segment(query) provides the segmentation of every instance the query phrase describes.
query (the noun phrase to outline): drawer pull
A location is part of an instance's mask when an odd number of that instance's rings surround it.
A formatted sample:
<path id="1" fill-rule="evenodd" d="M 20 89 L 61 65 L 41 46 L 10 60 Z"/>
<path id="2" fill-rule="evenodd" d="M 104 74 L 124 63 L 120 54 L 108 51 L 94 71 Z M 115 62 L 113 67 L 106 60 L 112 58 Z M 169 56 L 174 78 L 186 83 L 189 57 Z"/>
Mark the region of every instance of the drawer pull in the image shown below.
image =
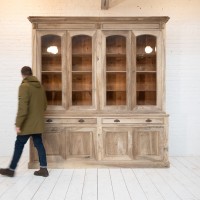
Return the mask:
<path id="1" fill-rule="evenodd" d="M 119 119 L 115 119 L 114 122 L 120 122 L 120 120 Z"/>
<path id="2" fill-rule="evenodd" d="M 86 121 L 84 119 L 80 119 L 79 118 L 78 122 L 82 123 Z"/>
<path id="3" fill-rule="evenodd" d="M 45 121 L 49 123 L 52 122 L 54 121 L 51 119 L 48 119 Z"/>
<path id="4" fill-rule="evenodd" d="M 150 119 L 146 119 L 146 122 L 152 122 L 152 120 Z"/>

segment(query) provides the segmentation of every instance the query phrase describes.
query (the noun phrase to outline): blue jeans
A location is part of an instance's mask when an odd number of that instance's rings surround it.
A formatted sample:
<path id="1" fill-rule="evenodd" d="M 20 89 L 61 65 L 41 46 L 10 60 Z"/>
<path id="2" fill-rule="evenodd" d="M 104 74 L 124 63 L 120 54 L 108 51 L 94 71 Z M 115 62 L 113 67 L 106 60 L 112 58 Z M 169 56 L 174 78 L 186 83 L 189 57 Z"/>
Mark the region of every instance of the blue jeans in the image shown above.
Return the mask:
<path id="1" fill-rule="evenodd" d="M 46 152 L 43 144 L 41 134 L 33 134 L 31 135 L 18 135 L 16 139 L 14 152 L 12 160 L 9 167 L 11 170 L 15 170 L 22 154 L 24 147 L 24 146 L 27 142 L 30 137 L 32 137 L 35 148 L 36 147 L 38 154 L 40 165 L 40 167 L 46 168 L 47 166 L 46 156 Z"/>

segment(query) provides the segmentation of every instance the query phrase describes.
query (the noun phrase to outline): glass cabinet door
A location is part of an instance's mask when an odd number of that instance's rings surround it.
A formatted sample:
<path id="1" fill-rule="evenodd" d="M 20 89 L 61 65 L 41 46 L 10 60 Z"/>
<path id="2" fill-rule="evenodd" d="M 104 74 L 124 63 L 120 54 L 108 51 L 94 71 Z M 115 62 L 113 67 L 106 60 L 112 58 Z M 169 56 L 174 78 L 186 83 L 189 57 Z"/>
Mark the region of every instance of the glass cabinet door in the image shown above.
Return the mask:
<path id="1" fill-rule="evenodd" d="M 127 60 L 131 57 L 127 55 L 131 52 L 130 49 L 130 44 L 131 44 L 128 32 L 121 31 L 115 32 L 108 32 L 104 31 L 105 37 L 105 41 L 104 39 L 105 44 L 103 55 L 105 56 L 103 66 L 103 73 L 105 78 L 104 93 L 104 106 L 108 108 L 112 108 L 116 107 L 120 109 L 121 108 L 127 108 L 130 97 L 126 95 L 128 95 L 128 91 L 129 73 L 128 74 L 129 68 L 128 63 L 131 63 Z"/>
<path id="2" fill-rule="evenodd" d="M 136 37 L 136 105 L 156 105 L 157 103 L 157 50 L 156 43 L 157 39 L 156 36 L 148 35 L 141 35 Z"/>
<path id="3" fill-rule="evenodd" d="M 117 35 L 113 36 L 110 36 L 106 38 L 106 105 L 126 105 L 126 37 Z"/>
<path id="4" fill-rule="evenodd" d="M 40 37 L 41 45 L 41 81 L 44 87 L 46 92 L 47 100 L 49 106 L 62 106 L 63 102 L 62 87 L 62 50 L 61 46 L 62 42 L 62 38 L 60 35 L 52 34 L 45 34 Z"/>
<path id="5" fill-rule="evenodd" d="M 94 32 L 86 32 L 88 33 L 83 32 L 79 34 L 78 33 L 74 31 L 75 32 L 70 32 L 71 55 L 69 55 L 71 58 L 71 69 L 69 72 L 69 84 L 71 84 L 70 101 L 69 103 L 71 107 L 71 109 L 76 109 L 77 107 L 85 109 L 87 107 L 93 107 L 94 105 L 94 100 L 95 96 L 94 91 L 95 86 L 94 73 L 94 56 L 93 54 Z"/>

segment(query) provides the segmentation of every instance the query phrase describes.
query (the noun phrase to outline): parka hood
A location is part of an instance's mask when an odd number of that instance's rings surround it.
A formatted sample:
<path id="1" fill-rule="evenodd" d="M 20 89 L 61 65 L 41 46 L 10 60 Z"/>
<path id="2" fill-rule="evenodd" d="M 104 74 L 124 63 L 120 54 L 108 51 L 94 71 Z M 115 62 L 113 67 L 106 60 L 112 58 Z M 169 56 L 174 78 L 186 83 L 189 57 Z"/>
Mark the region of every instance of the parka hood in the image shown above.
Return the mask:
<path id="1" fill-rule="evenodd" d="M 37 78 L 34 76 L 29 76 L 25 78 L 24 78 L 22 82 L 22 85 L 24 83 L 28 83 L 33 86 L 37 88 L 41 88 L 41 85 Z"/>

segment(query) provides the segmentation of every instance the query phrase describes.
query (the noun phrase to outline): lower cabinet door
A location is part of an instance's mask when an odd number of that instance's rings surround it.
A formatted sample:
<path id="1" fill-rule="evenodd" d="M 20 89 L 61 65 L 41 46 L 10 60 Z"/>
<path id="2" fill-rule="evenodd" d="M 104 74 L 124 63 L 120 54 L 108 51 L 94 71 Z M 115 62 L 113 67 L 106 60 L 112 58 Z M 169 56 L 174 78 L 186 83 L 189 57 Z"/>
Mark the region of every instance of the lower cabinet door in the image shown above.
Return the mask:
<path id="1" fill-rule="evenodd" d="M 146 128 L 134 128 L 134 134 L 133 145 L 134 159 L 139 160 L 147 160 L 158 161 L 163 160 L 164 138 L 164 128 L 148 127 Z"/>
<path id="2" fill-rule="evenodd" d="M 66 128 L 66 153 L 67 159 L 74 159 L 95 159 L 96 157 L 96 128 L 89 128 L 81 127 L 83 128 L 78 127 L 80 128 Z"/>
<path id="3" fill-rule="evenodd" d="M 61 161 L 66 159 L 65 134 L 65 129 L 60 127 L 54 126 L 50 126 L 52 127 L 46 127 L 45 133 L 43 134 L 42 135 L 43 143 L 45 147 L 47 157 L 47 161 L 50 162 L 54 162 Z M 31 161 L 38 161 L 38 155 L 35 147 L 31 138 L 30 152 L 31 156 Z"/>
<path id="4" fill-rule="evenodd" d="M 104 160 L 132 160 L 132 130 L 131 128 L 115 127 L 109 127 L 107 128 L 103 128 L 102 137 L 102 143 L 103 141 L 102 147 L 103 151 L 101 152 L 103 153 L 102 158 Z"/>

